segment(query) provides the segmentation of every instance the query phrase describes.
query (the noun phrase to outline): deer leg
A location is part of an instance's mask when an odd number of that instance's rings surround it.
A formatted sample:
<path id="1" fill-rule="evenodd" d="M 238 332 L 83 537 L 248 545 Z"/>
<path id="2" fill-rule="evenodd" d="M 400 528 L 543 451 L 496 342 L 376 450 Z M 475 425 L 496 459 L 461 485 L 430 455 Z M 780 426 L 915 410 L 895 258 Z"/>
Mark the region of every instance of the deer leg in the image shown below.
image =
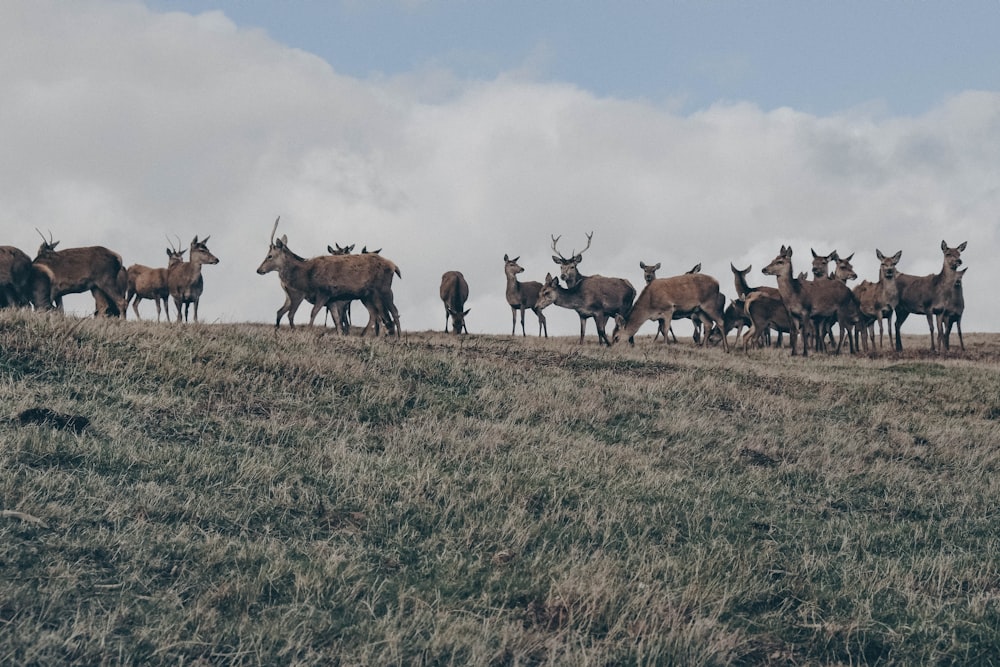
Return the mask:
<path id="1" fill-rule="evenodd" d="M 544 328 L 545 339 L 547 336 L 547 326 L 546 319 L 543 313 L 540 309 L 533 309 L 538 319 L 539 323 L 539 336 L 541 337 Z"/>
<path id="2" fill-rule="evenodd" d="M 580 336 L 579 343 L 582 344 L 584 343 L 585 329 L 586 325 L 586 321 L 588 316 L 580 315 Z"/>
<path id="3" fill-rule="evenodd" d="M 138 308 L 138 304 L 141 300 L 142 296 L 141 298 L 137 293 L 132 302 L 132 307 L 135 314 L 137 320 L 141 320 Z M 157 311 L 158 316 L 157 321 L 159 321 L 160 317 L 160 310 L 159 301 L 154 299 L 156 301 Z"/>
<path id="4" fill-rule="evenodd" d="M 931 312 L 927 312 L 926 316 L 930 333 L 931 351 L 938 351 L 935 343 L 935 329 L 934 316 Z"/>

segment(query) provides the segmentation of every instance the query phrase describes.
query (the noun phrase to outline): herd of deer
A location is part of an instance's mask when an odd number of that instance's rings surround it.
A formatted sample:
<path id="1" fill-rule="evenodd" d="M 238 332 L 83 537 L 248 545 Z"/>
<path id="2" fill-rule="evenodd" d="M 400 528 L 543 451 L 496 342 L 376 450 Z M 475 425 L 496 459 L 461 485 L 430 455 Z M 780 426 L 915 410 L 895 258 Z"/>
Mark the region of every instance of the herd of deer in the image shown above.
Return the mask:
<path id="1" fill-rule="evenodd" d="M 580 275 L 578 266 L 593 237 L 588 233 L 585 250 L 565 258 L 557 249 L 558 237 L 552 237 L 553 261 L 562 268 L 559 278 L 547 273 L 544 283 L 518 281 L 516 276 L 525 269 L 505 254 L 506 295 L 513 317 L 512 336 L 516 331 L 517 315 L 519 311 L 523 336 L 525 311 L 531 309 L 539 318 L 539 337 L 547 330 L 542 310 L 553 303 L 577 311 L 581 324 L 580 342 L 584 337 L 586 319 L 594 317 L 599 341 L 607 345 L 626 339 L 631 343 L 642 324 L 650 320 L 659 322 L 657 336 L 666 334 L 672 319 L 690 318 L 695 326 L 695 340 L 700 344 L 718 339 L 728 351 L 727 334 L 735 328 L 737 342 L 744 325 L 749 328 L 742 338 L 743 350 L 768 343 L 771 330 L 778 332 L 778 345 L 784 332 L 789 334 L 792 355 L 797 354 L 800 335 L 802 355 L 807 355 L 811 345 L 816 350 L 826 349 L 828 339 L 833 343 L 832 324 L 838 324 L 840 335 L 835 351 L 839 352 L 846 337 L 851 352 L 875 350 L 875 324 L 879 329 L 878 348 L 882 347 L 885 327 L 897 351 L 902 351 L 901 326 L 910 314 L 926 315 L 932 350 L 948 349 L 952 327 L 957 327 L 960 346 L 964 350 L 960 321 L 965 307 L 961 282 L 966 269 L 958 270 L 966 242 L 952 249 L 942 240 L 943 266 L 940 273 L 914 277 L 896 271 L 903 251 L 887 256 L 876 250 L 880 265 L 878 282 L 863 281 L 852 290 L 845 283 L 858 277 L 850 263 L 853 256 L 819 255 L 813 250 L 812 276 L 793 273 L 791 248 L 783 246 L 773 261 L 761 271 L 777 279 L 777 287 L 749 286 L 746 277 L 752 267 L 740 270 L 731 264 L 737 297 L 727 305 L 717 280 L 700 272 L 700 263 L 686 274 L 665 278 L 655 277 L 660 264 L 650 265 L 640 262 L 646 284 L 639 297 L 627 279 Z M 606 321 L 612 317 L 617 321 L 610 342 L 605 332 Z M 895 314 L 895 336 L 891 330 Z M 700 334 L 703 326 L 709 335 Z M 830 262 L 836 269 L 829 273 Z"/>
<path id="2" fill-rule="evenodd" d="M 700 264 L 685 274 L 657 279 L 659 265 L 640 263 L 646 284 L 639 295 L 627 279 L 581 274 L 578 267 L 591 244 L 592 232 L 583 251 L 566 257 L 556 248 L 560 237 L 552 237 L 553 261 L 560 266 L 560 276 L 546 275 L 544 282 L 519 282 L 519 258 L 505 255 L 506 299 L 512 310 L 512 336 L 516 333 L 518 314 L 525 337 L 525 311 L 532 310 L 539 320 L 539 336 L 549 337 L 543 309 L 552 304 L 576 311 L 580 319 L 580 343 L 584 340 L 587 319 L 594 318 L 600 343 L 610 345 L 625 339 L 634 344 L 634 336 L 645 321 L 657 321 L 665 343 L 673 319 L 689 318 L 694 324 L 695 342 L 719 341 L 728 352 L 728 333 L 735 329 L 738 342 L 744 325 L 743 348 L 768 344 L 773 330 L 780 346 L 782 334 L 789 333 L 791 353 L 803 352 L 826 349 L 828 339 L 838 353 L 847 338 L 851 352 L 875 350 L 875 324 L 879 327 L 878 348 L 886 328 L 897 351 L 901 351 L 900 326 L 910 314 L 925 314 L 931 334 L 931 350 L 948 349 L 951 330 L 956 326 L 962 350 L 961 318 L 963 311 L 961 256 L 967 243 L 951 248 L 943 241 L 944 264 L 940 273 L 914 277 L 897 271 L 902 251 L 888 257 L 876 249 L 880 265 L 878 282 L 863 281 L 852 290 L 845 283 L 857 278 L 848 256 L 812 254 L 812 276 L 793 273 L 791 248 L 786 246 L 761 272 L 776 278 L 778 287 L 750 286 L 746 278 L 752 267 L 740 270 L 731 264 L 737 297 L 728 304 L 716 279 L 700 272 Z M 189 249 L 167 248 L 168 265 L 160 269 L 134 264 L 125 269 L 121 255 L 99 245 L 58 251 L 51 236 L 43 242 L 34 261 L 14 246 L 0 246 L 0 306 L 33 306 L 40 310 L 62 309 L 63 295 L 90 291 L 95 299 L 95 314 L 124 317 L 129 303 L 139 318 L 138 304 L 143 298 L 155 301 L 159 322 L 162 304 L 169 322 L 168 298 L 175 302 L 177 323 L 187 319 L 190 305 L 194 305 L 193 321 L 198 322 L 198 303 L 203 290 L 202 265 L 220 262 L 207 247 L 208 237 L 192 240 Z M 286 314 L 290 328 L 301 301 L 312 303 L 310 326 L 323 308 L 334 314 L 336 327 L 346 334 L 350 328 L 349 304 L 356 299 L 366 307 L 370 318 L 360 335 L 385 327 L 387 334 L 399 336 L 401 328 L 392 290 L 393 276 L 402 276 L 399 267 L 375 250 L 352 254 L 353 246 L 328 246 L 326 255 L 306 259 L 289 250 L 286 236 L 274 239 L 280 217 L 273 226 L 268 251 L 256 273 L 277 272 L 286 297 L 276 314 L 275 327 Z M 445 331 L 465 334 L 469 286 L 459 271 L 446 271 L 441 278 L 440 297 L 446 309 Z M 617 322 L 610 340 L 605 332 L 608 319 Z M 832 324 L 839 325 L 839 342 L 833 339 Z"/>
<path id="3" fill-rule="evenodd" d="M 102 246 L 94 246 L 55 250 L 59 242 L 53 240 L 50 233 L 48 240 L 42 235 L 42 243 L 34 260 L 14 246 L 0 246 L 0 307 L 12 306 L 19 307 L 33 306 L 39 310 L 63 310 L 63 297 L 68 294 L 90 291 L 95 299 L 95 314 L 125 317 L 128 303 L 132 302 L 135 313 L 139 318 L 138 304 L 143 298 L 155 301 L 159 321 L 162 301 L 169 321 L 168 298 L 174 299 L 178 322 L 188 319 L 190 305 L 194 304 L 194 322 L 198 321 L 198 304 L 203 290 L 202 265 L 220 262 L 207 248 L 208 236 L 200 241 L 196 235 L 188 249 L 167 248 L 168 267 L 156 269 L 137 264 L 125 268 L 121 255 Z M 187 262 L 182 257 L 187 251 L 189 255 Z"/>

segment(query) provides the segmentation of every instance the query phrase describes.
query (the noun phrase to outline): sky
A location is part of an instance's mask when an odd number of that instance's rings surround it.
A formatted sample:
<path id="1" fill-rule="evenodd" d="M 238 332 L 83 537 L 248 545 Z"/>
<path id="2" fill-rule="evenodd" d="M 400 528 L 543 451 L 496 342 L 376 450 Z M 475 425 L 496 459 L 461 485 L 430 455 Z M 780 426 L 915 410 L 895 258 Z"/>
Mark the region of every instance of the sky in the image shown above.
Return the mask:
<path id="1" fill-rule="evenodd" d="M 470 285 L 469 333 L 510 333 L 503 256 L 520 256 L 524 280 L 540 280 L 554 271 L 552 236 L 566 256 L 593 238 L 579 271 L 625 278 L 642 289 L 640 262 L 661 263 L 660 277 L 683 273 L 697 263 L 735 297 L 731 267 L 752 266 L 756 284 L 776 284 L 760 272 L 784 244 L 792 246 L 795 270 L 808 270 L 811 252 L 852 254 L 859 280 L 878 280 L 876 252 L 902 252 L 899 270 L 919 276 L 940 271 L 942 239 L 952 246 L 967 241 L 964 331 L 1000 332 L 989 262 L 1000 254 L 1000 6 L 1000 2 L 778 0 L 629 2 L 382 0 L 193 1 L 189 0 L 8 0 L 0 4 L 0 160 L 1 244 L 18 246 L 34 257 L 43 231 L 67 246 L 106 245 L 130 263 L 164 267 L 166 246 L 205 236 L 221 263 L 204 268 L 203 322 L 271 322 L 284 297 L 276 274 L 257 275 L 276 217 L 290 247 L 303 257 L 323 254 L 333 243 L 380 249 L 402 269 L 393 289 L 404 330 L 444 330 L 445 312 L 437 293 L 442 272 L 461 270 Z M 576 335 L 580 324 L 574 312 L 549 306 L 549 335 Z M 93 299 L 84 294 L 65 300 L 72 312 L 89 312 Z M 903 332 L 926 333 L 925 318 L 911 315 Z M 139 306 L 144 318 L 156 317 L 152 302 Z M 529 312 L 526 330 L 537 333 L 537 322 Z M 355 304 L 356 323 L 368 316 Z M 295 321 L 308 322 L 307 306 Z"/>

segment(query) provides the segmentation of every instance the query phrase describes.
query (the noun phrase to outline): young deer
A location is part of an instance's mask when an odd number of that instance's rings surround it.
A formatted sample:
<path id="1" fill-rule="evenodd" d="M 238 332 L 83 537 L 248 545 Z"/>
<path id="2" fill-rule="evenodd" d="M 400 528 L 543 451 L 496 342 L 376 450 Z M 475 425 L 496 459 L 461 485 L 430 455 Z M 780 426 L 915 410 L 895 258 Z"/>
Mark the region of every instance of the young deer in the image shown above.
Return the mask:
<path id="1" fill-rule="evenodd" d="M 512 259 L 506 254 L 504 255 L 506 282 L 506 299 L 512 311 L 512 336 L 516 334 L 517 316 L 519 310 L 523 337 L 526 336 L 524 320 L 526 310 L 530 310 L 535 313 L 539 323 L 539 336 L 541 337 L 544 329 L 544 335 L 547 339 L 547 328 L 546 319 L 541 309 L 538 305 L 538 298 L 542 288 L 542 284 L 536 281 L 518 282 L 517 275 L 525 270 L 518 264 L 519 256 Z"/>
<path id="2" fill-rule="evenodd" d="M 207 246 L 208 236 L 200 241 L 196 235 L 190 244 L 188 260 L 175 263 L 168 268 L 167 275 L 168 286 L 170 295 L 173 299 L 177 313 L 176 322 L 181 323 L 183 307 L 183 321 L 187 322 L 191 304 L 194 304 L 194 322 L 198 323 L 198 308 L 204 285 L 202 274 L 202 264 L 214 265 L 219 263 L 219 259 L 211 253 Z"/>

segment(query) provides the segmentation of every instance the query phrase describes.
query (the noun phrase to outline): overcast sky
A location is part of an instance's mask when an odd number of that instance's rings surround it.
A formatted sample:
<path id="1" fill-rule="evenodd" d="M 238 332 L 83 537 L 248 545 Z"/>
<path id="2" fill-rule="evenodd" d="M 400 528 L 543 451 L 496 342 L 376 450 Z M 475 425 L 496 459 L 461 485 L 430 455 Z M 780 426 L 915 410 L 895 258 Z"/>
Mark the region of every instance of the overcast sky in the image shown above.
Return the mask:
<path id="1" fill-rule="evenodd" d="M 624 277 L 642 289 L 641 261 L 662 263 L 661 276 L 682 273 L 698 262 L 734 297 L 730 264 L 752 267 L 756 284 L 775 284 L 759 271 L 784 244 L 793 246 L 795 270 L 807 270 L 811 252 L 853 254 L 860 279 L 877 280 L 876 247 L 888 255 L 902 249 L 901 271 L 922 275 L 940 270 L 942 240 L 953 246 L 967 240 L 964 330 L 1000 332 L 991 263 L 1000 249 L 1000 1 L 852 2 L 762 1 L 578 2 L 361 1 L 8 0 L 0 4 L 0 195 L 4 211 L 0 244 L 17 245 L 33 256 L 40 242 L 36 226 L 68 247 L 101 244 L 122 253 L 127 264 L 165 265 L 166 237 L 207 236 L 221 264 L 206 267 L 201 320 L 271 322 L 284 297 L 276 275 L 257 276 L 275 217 L 293 250 L 306 257 L 324 253 L 328 244 L 378 247 L 403 270 L 394 287 L 404 330 L 444 329 L 444 310 L 437 293 L 443 271 L 462 270 L 471 287 L 470 333 L 509 333 L 512 319 L 504 298 L 503 255 L 520 255 L 524 280 L 541 280 L 552 270 L 551 235 L 559 235 L 562 254 L 581 249 L 595 232 L 580 272 Z M 576 313 L 549 307 L 550 335 L 578 333 Z M 923 317 L 910 317 L 904 331 L 926 333 Z M 79 296 L 66 303 L 85 312 L 93 299 Z M 144 317 L 156 317 L 151 303 L 143 303 Z"/>

